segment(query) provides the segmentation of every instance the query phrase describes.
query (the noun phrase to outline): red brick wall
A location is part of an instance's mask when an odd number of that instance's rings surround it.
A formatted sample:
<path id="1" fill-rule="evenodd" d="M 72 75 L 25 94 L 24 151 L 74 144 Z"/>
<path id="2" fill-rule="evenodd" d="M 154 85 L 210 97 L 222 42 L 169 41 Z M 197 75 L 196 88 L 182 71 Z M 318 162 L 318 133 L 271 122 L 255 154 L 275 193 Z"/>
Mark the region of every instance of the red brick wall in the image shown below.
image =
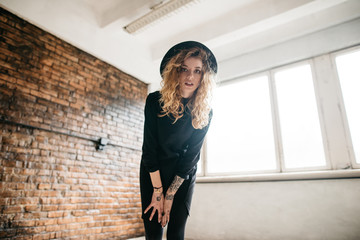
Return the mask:
<path id="1" fill-rule="evenodd" d="M 0 238 L 17 239 L 47 239 L 51 238 L 72 239 L 123 239 L 143 235 L 142 227 L 138 178 L 138 168 L 141 155 L 141 147 L 143 123 L 143 108 L 147 90 L 147 85 L 123 72 L 0 8 L 0 150 Z M 109 139 L 109 143 L 104 150 L 96 150 L 96 143 L 100 137 Z"/>

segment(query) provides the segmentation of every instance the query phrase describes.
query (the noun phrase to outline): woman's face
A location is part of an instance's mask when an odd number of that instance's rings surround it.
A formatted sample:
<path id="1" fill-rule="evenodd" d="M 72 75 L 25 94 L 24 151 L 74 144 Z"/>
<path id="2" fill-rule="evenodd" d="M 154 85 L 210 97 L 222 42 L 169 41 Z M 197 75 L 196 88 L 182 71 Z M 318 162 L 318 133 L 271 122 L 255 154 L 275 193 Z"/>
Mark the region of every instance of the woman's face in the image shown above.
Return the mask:
<path id="1" fill-rule="evenodd" d="M 184 98 L 188 98 L 192 96 L 196 89 L 199 87 L 203 73 L 202 70 L 202 66 L 203 68 L 202 62 L 200 58 L 191 57 L 187 59 L 186 59 L 182 65 L 181 64 L 179 79 L 181 96 Z"/>

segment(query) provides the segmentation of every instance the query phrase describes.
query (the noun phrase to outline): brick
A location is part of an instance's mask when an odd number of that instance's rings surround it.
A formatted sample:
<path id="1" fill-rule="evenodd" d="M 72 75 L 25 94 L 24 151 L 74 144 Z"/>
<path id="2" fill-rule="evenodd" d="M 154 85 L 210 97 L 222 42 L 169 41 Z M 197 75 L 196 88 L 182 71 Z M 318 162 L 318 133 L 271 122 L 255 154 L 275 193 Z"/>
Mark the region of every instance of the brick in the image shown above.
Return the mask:
<path id="1" fill-rule="evenodd" d="M 39 91 L 43 93 L 51 96 L 56 98 L 57 96 L 58 98 L 58 92 L 54 90 L 43 88 L 45 87 L 40 87 Z"/>
<path id="2" fill-rule="evenodd" d="M 102 230 L 102 232 L 111 232 L 118 231 L 122 230 L 122 226 L 114 226 L 110 227 L 104 227 Z"/>
<path id="3" fill-rule="evenodd" d="M 34 235 L 32 236 L 32 240 L 44 240 L 49 239 L 51 238 L 51 234 L 49 233 L 43 233 L 45 234 L 40 234 Z"/>
<path id="4" fill-rule="evenodd" d="M 36 226 L 42 226 L 53 225 L 57 224 L 57 220 L 58 221 L 55 217 L 54 219 L 49 218 L 45 218 L 47 219 L 36 220 L 35 225 Z"/>
<path id="5" fill-rule="evenodd" d="M 25 211 L 28 212 L 39 211 L 40 210 L 40 206 L 38 205 L 28 205 L 24 207 Z"/>
<path id="6" fill-rule="evenodd" d="M 38 185 L 38 189 L 40 190 L 47 189 L 51 189 L 51 185 L 49 184 L 44 184 L 42 183 Z"/>
<path id="7" fill-rule="evenodd" d="M 39 194 L 39 196 L 48 197 L 57 197 L 61 196 L 61 192 L 57 191 L 41 191 Z"/>
<path id="8" fill-rule="evenodd" d="M 74 222 L 76 222 L 76 219 L 74 218 L 61 218 L 57 220 L 57 224 L 66 224 Z"/>
<path id="9" fill-rule="evenodd" d="M 62 217 L 67 214 L 63 211 L 51 211 L 53 212 L 49 212 L 48 215 L 49 218 L 57 218 Z"/>
<path id="10" fill-rule="evenodd" d="M 40 61 L 41 64 L 44 64 L 50 67 L 53 65 L 54 60 L 50 58 L 42 58 Z M 47 48 L 48 49 L 50 48 L 51 50 L 55 50 L 55 48 L 50 46 L 50 45 L 46 43 L 45 45 Z"/>
<path id="11" fill-rule="evenodd" d="M 64 184 L 53 184 L 52 187 L 52 189 L 61 190 L 67 190 L 68 189 L 68 185 Z"/>
<path id="12" fill-rule="evenodd" d="M 7 206 L 3 211 L 4 214 L 17 213 L 22 212 L 22 207 L 20 206 Z"/>
<path id="13" fill-rule="evenodd" d="M 30 92 L 31 95 L 44 99 L 48 100 L 52 99 L 50 98 L 52 97 L 44 93 L 31 89 Z"/>
<path id="14" fill-rule="evenodd" d="M 28 220 L 24 221 L 20 221 L 14 222 L 15 225 L 21 227 L 28 227 L 35 226 L 35 220 Z"/>
<path id="15" fill-rule="evenodd" d="M 51 101 L 52 101 L 58 104 L 66 106 L 68 106 L 71 104 L 66 100 L 54 97 L 51 97 Z"/>
<path id="16" fill-rule="evenodd" d="M 133 151 L 126 148 L 113 148 L 109 146 L 102 152 L 96 152 L 94 142 L 51 132 L 6 125 L 1 125 L 2 133 L 0 137 L 3 151 L 0 156 L 1 187 L 0 202 L 3 217 L 18 223 L 18 228 L 8 228 L 5 235 L 0 230 L 0 238 L 19 239 L 127 239 L 143 233 L 142 222 L 140 217 L 141 207 L 139 195 L 138 170 L 141 151 Z M 1 55 L 0 62 L 4 69 L 0 74 L 0 99 L 7 103 L 12 97 L 16 100 L 13 104 L 2 105 L 0 113 L 15 121 L 57 132 L 95 139 L 102 137 L 109 138 L 112 143 L 129 145 L 141 149 L 143 121 L 143 108 L 148 86 L 136 79 L 30 24 L 5 10 L 0 8 L 0 28 L 4 29 L 0 44 Z M 27 57 L 20 48 L 23 44 L 34 50 Z"/>
<path id="17" fill-rule="evenodd" d="M 58 206 L 58 210 L 73 210 L 78 208 L 78 206 L 76 205 L 69 204 L 65 205 L 63 204 Z"/>
<path id="18" fill-rule="evenodd" d="M 28 81 L 26 81 L 22 79 L 16 79 L 16 82 L 18 86 L 17 85 L 17 89 L 21 89 L 23 92 L 30 93 L 30 90 L 35 90 L 36 92 L 39 88 L 40 87 L 36 84 Z M 26 87 L 24 88 L 20 88 L 21 86 Z"/>
<path id="19" fill-rule="evenodd" d="M 42 206 L 41 210 L 44 211 L 54 211 L 58 210 L 59 206 L 57 205 L 42 205 Z"/>

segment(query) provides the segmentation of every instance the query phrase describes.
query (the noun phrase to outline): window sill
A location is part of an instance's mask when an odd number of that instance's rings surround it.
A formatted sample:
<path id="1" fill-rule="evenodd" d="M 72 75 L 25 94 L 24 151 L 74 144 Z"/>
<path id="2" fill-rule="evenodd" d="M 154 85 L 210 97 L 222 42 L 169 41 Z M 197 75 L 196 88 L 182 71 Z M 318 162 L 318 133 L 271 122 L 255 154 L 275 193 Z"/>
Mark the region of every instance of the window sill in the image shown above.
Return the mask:
<path id="1" fill-rule="evenodd" d="M 348 170 L 332 170 L 320 171 L 298 172 L 279 173 L 263 174 L 241 175 L 217 176 L 197 176 L 196 183 L 216 183 L 239 182 L 249 182 L 272 181 L 282 181 L 305 180 L 330 179 L 353 178 L 360 178 L 360 169 L 350 169 Z"/>

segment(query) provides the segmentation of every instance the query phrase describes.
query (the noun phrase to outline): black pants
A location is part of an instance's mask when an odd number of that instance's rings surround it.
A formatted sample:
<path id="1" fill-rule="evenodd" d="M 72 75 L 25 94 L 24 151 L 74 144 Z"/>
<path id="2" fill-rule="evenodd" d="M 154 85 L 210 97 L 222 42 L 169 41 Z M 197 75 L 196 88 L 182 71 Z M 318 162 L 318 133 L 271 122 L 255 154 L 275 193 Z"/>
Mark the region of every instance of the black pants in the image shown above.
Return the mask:
<path id="1" fill-rule="evenodd" d="M 174 200 L 174 202 L 170 214 L 170 220 L 167 227 L 167 240 L 184 240 L 185 228 L 186 223 L 188 216 L 188 210 L 183 202 L 178 202 Z M 161 240 L 163 235 L 163 229 L 158 221 L 158 216 L 156 212 L 151 222 L 149 219 L 152 209 L 145 214 L 143 219 L 145 228 L 146 240 Z"/>

